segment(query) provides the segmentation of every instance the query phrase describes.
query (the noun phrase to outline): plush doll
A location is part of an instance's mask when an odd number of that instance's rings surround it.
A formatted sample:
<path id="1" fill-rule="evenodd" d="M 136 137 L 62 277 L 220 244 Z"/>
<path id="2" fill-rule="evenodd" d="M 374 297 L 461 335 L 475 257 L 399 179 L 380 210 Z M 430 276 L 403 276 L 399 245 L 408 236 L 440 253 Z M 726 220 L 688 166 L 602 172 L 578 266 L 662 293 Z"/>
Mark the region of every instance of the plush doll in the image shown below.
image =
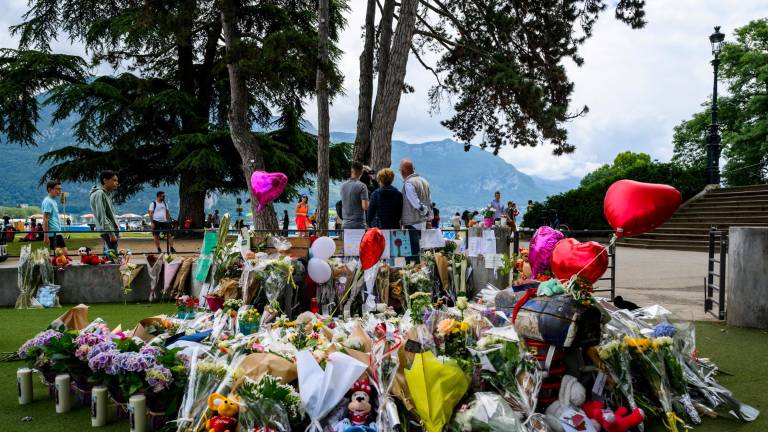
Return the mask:
<path id="1" fill-rule="evenodd" d="M 375 432 L 375 424 L 367 422 L 372 410 L 372 406 L 370 401 L 371 395 L 371 386 L 367 377 L 356 381 L 351 390 L 351 400 L 348 405 L 348 418 L 339 421 L 334 427 L 334 432 Z"/>
<path id="2" fill-rule="evenodd" d="M 564 425 L 568 425 L 572 430 L 594 432 L 599 430 L 599 424 L 588 417 L 579 407 L 586 401 L 586 391 L 583 385 L 574 377 L 570 375 L 564 375 L 561 384 L 559 395 L 559 399 L 553 403 L 547 408 L 545 420 L 552 430 L 556 432 L 563 432 L 565 429 Z"/>
<path id="3" fill-rule="evenodd" d="M 518 281 L 525 281 L 531 279 L 532 273 L 531 266 L 529 260 L 529 253 L 528 249 L 522 248 L 520 251 L 520 258 L 516 260 L 515 264 L 515 268 L 518 273 Z"/>
<path id="4" fill-rule="evenodd" d="M 97 255 L 93 254 L 90 248 L 85 247 L 81 247 L 78 251 L 80 258 L 80 263 L 87 265 L 98 265 L 102 263 L 102 261 Z"/>
<path id="5" fill-rule="evenodd" d="M 596 420 L 606 432 L 625 432 L 642 424 L 645 415 L 641 409 L 636 408 L 629 412 L 626 407 L 619 407 L 615 412 L 605 407 L 603 403 L 599 401 L 590 401 L 583 404 L 582 408 L 589 418 Z"/>
<path id="6" fill-rule="evenodd" d="M 61 248 L 55 248 L 55 255 L 52 259 L 52 263 L 54 266 L 62 268 L 71 264 L 71 260 L 68 256 L 64 254 L 64 250 Z"/>
<path id="7" fill-rule="evenodd" d="M 235 401 L 217 393 L 212 393 L 208 399 L 208 408 L 212 411 L 217 413 L 206 422 L 206 429 L 210 432 L 236 432 L 238 422 L 236 417 L 239 411 L 239 406 Z"/>

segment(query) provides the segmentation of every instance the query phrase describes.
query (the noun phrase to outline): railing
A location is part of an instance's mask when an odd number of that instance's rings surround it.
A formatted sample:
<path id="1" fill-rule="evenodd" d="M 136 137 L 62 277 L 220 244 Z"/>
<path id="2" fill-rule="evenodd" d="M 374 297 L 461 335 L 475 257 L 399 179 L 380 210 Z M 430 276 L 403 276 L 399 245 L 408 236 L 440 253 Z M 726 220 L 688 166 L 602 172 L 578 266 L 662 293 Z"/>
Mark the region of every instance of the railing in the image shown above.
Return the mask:
<path id="1" fill-rule="evenodd" d="M 580 238 L 603 238 L 607 236 L 609 239 L 609 243 L 607 247 L 607 251 L 609 258 L 608 270 L 610 270 L 610 274 L 599 279 L 599 281 L 609 281 L 609 288 L 599 288 L 594 290 L 595 293 L 606 292 L 610 293 L 610 300 L 613 301 L 616 289 L 616 248 L 615 242 L 610 242 L 610 238 L 613 236 L 614 232 L 610 230 L 566 230 L 561 232 L 567 237 Z M 513 244 L 513 253 L 519 253 L 519 248 L 521 231 L 515 231 L 511 240 Z M 529 230 L 530 234 L 533 232 Z"/>
<path id="2" fill-rule="evenodd" d="M 724 230 L 719 230 L 713 225 L 709 231 L 708 254 L 708 270 L 704 288 L 705 297 L 704 306 L 705 313 L 709 313 L 720 320 L 725 320 L 726 316 L 726 298 L 725 287 L 726 273 L 726 266 L 728 250 L 728 231 Z M 719 251 L 716 259 L 716 250 L 719 245 Z M 718 272 L 715 271 L 715 264 L 718 264 Z M 717 314 L 714 313 L 715 305 L 717 305 Z M 715 299 L 715 291 L 717 295 L 717 299 Z M 717 277 L 717 283 L 714 282 Z"/>

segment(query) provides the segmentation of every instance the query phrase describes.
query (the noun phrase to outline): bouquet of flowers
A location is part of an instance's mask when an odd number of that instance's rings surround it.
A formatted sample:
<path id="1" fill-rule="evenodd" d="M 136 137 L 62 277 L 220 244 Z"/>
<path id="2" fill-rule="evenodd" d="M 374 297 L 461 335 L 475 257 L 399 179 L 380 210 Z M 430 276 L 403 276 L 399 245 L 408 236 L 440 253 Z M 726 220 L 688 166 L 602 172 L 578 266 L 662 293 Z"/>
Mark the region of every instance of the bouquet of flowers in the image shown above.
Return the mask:
<path id="1" fill-rule="evenodd" d="M 51 370 L 51 360 L 47 352 L 46 348 L 50 345 L 52 341 L 61 339 L 64 334 L 60 331 L 52 329 L 48 329 L 39 333 L 32 338 L 28 340 L 16 351 L 19 358 L 25 360 L 30 368 L 42 370 L 45 375 L 46 370 Z"/>
<path id="2" fill-rule="evenodd" d="M 242 299 L 229 299 L 224 302 L 221 309 L 226 314 L 231 316 L 235 316 L 244 303 Z"/>
<path id="3" fill-rule="evenodd" d="M 438 323 L 437 328 L 437 334 L 440 338 L 442 343 L 439 346 L 439 353 L 454 358 L 463 371 L 469 375 L 473 373 L 474 365 L 471 355 L 467 347 L 468 343 L 468 336 L 470 329 L 469 323 L 463 320 L 459 321 L 452 318 L 445 318 Z"/>
<path id="4" fill-rule="evenodd" d="M 266 374 L 257 380 L 246 377 L 237 388 L 235 392 L 242 402 L 240 420 L 241 427 L 245 430 L 256 430 L 267 427 L 277 430 L 298 430 L 303 429 L 301 424 L 305 415 L 302 405 L 300 396 L 292 386 L 282 383 L 279 378 Z"/>
<path id="5" fill-rule="evenodd" d="M 199 305 L 199 298 L 187 295 L 182 296 L 177 298 L 176 300 L 177 316 L 182 319 L 187 319 L 194 318 L 195 314 L 195 311 Z"/>
<path id="6" fill-rule="evenodd" d="M 293 280 L 293 275 L 294 267 L 289 257 L 281 256 L 266 262 L 263 269 L 256 274 L 261 283 L 261 287 L 265 292 L 269 304 L 276 307 L 279 303 L 278 298 L 288 284 L 294 289 L 296 286 Z"/>
<path id="7" fill-rule="evenodd" d="M 494 218 L 495 214 L 495 209 L 491 206 L 490 205 L 480 210 L 480 214 L 485 218 Z"/>
<path id="8" fill-rule="evenodd" d="M 257 308 L 246 309 L 240 316 L 239 321 L 239 329 L 241 333 L 245 335 L 249 335 L 258 331 L 260 326 L 261 319 L 261 315 Z"/>

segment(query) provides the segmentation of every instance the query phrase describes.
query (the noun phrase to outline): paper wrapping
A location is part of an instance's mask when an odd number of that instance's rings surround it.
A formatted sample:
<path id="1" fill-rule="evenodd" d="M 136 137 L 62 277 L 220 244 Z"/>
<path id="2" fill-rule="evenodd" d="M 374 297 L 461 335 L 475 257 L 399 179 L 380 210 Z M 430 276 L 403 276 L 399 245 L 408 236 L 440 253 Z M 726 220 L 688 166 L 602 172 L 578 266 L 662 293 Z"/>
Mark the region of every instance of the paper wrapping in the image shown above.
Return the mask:
<path id="1" fill-rule="evenodd" d="M 187 291 L 188 280 L 192 270 L 195 259 L 190 257 L 181 259 L 181 265 L 172 284 L 172 289 L 170 295 L 171 298 L 177 298 L 185 294 Z"/>
<path id="2" fill-rule="evenodd" d="M 427 432 L 441 432 L 452 416 L 455 405 L 459 402 L 468 389 L 470 381 L 464 372 L 451 360 L 445 362 L 437 359 L 431 351 L 415 354 L 414 361 L 410 369 L 405 370 L 405 376 L 408 386 L 412 393 L 416 411 L 423 423 Z"/>
<path id="3" fill-rule="evenodd" d="M 181 260 L 177 258 L 169 263 L 163 259 L 163 294 L 167 296 L 169 292 L 177 272 L 181 265 Z"/>
<path id="4" fill-rule="evenodd" d="M 447 258 L 440 253 L 435 253 L 434 256 L 437 270 L 443 289 L 447 289 L 448 285 L 448 279 L 449 275 L 448 266 L 449 264 Z"/>
<path id="5" fill-rule="evenodd" d="M 156 337 L 150 334 L 145 330 L 145 326 L 162 321 L 165 317 L 159 315 L 142 319 L 134 328 L 130 333 L 129 331 L 129 336 L 136 337 L 144 341 L 144 342 L 148 342 Z"/>
<path id="6" fill-rule="evenodd" d="M 230 299 L 235 299 L 239 298 L 240 294 L 240 287 L 238 279 L 228 278 L 224 278 L 219 281 L 218 290 L 218 295 L 222 297 L 226 301 Z"/>
<path id="7" fill-rule="evenodd" d="M 73 307 L 60 316 L 51 323 L 51 327 L 57 327 L 62 325 L 69 330 L 83 330 L 90 322 L 88 319 L 88 306 L 84 304 L 80 304 Z"/>
<path id="8" fill-rule="evenodd" d="M 239 365 L 245 376 L 257 381 L 264 375 L 268 374 L 278 378 L 286 385 L 297 379 L 297 365 L 293 362 L 272 353 L 254 353 L 246 356 Z"/>

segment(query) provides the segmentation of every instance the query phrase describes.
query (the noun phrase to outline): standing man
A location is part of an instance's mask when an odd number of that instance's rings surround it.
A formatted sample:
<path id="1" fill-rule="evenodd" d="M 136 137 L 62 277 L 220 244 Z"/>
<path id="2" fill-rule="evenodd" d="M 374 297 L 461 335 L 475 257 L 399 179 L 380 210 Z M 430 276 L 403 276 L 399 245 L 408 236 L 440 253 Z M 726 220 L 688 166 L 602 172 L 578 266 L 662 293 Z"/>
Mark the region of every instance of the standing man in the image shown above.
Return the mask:
<path id="1" fill-rule="evenodd" d="M 61 228 L 59 218 L 58 206 L 56 200 L 61 195 L 62 191 L 61 182 L 54 180 L 48 181 L 46 187 L 48 195 L 43 199 L 41 207 L 43 214 L 43 227 L 44 235 L 43 239 L 44 245 L 49 246 L 54 253 L 56 248 L 62 248 L 65 254 L 68 254 L 63 236 L 61 234 Z"/>
<path id="2" fill-rule="evenodd" d="M 494 218 L 496 221 L 500 220 L 503 214 L 504 214 L 505 206 L 501 203 L 500 198 L 501 196 L 499 191 L 496 191 L 494 195 L 494 200 L 490 202 L 490 207 L 494 208 Z"/>
<path id="3" fill-rule="evenodd" d="M 402 192 L 403 196 L 403 207 L 401 221 L 404 228 L 409 230 L 409 234 L 412 250 L 418 255 L 420 248 L 420 238 L 422 229 L 426 229 L 430 227 L 433 216 L 432 204 L 429 184 L 427 180 L 415 173 L 415 169 L 412 162 L 407 159 L 403 159 L 400 163 L 399 168 L 404 184 Z"/>
<path id="4" fill-rule="evenodd" d="M 288 237 L 289 219 L 288 209 L 285 209 L 282 221 L 282 234 L 284 237 Z"/>
<path id="5" fill-rule="evenodd" d="M 101 172 L 99 177 L 101 185 L 93 187 L 90 193 L 90 204 L 92 212 L 94 216 L 96 230 L 103 231 L 100 235 L 104 242 L 104 251 L 105 255 L 110 249 L 116 254 L 118 250 L 119 226 L 116 219 L 116 214 L 112 202 L 112 195 L 119 185 L 117 173 L 110 170 L 106 170 Z"/>
<path id="6" fill-rule="evenodd" d="M 219 228 L 220 222 L 220 218 L 218 209 L 214 211 L 213 219 L 212 220 L 212 224 L 213 228 Z"/>
<path id="7" fill-rule="evenodd" d="M 163 253 L 160 245 L 160 235 L 164 232 L 167 237 L 171 252 L 176 254 L 176 252 L 173 246 L 173 236 L 171 230 L 171 216 L 169 207 L 166 201 L 166 195 L 162 190 L 156 193 L 156 200 L 151 203 L 149 207 L 149 216 L 155 244 L 158 253 Z"/>
<path id="8" fill-rule="evenodd" d="M 343 229 L 366 229 L 366 220 L 365 213 L 368 208 L 368 189 L 366 185 L 359 180 L 363 172 L 363 165 L 356 161 L 352 163 L 351 172 L 351 176 L 347 181 L 343 183 L 340 192 L 342 204 L 343 220 Z"/>

